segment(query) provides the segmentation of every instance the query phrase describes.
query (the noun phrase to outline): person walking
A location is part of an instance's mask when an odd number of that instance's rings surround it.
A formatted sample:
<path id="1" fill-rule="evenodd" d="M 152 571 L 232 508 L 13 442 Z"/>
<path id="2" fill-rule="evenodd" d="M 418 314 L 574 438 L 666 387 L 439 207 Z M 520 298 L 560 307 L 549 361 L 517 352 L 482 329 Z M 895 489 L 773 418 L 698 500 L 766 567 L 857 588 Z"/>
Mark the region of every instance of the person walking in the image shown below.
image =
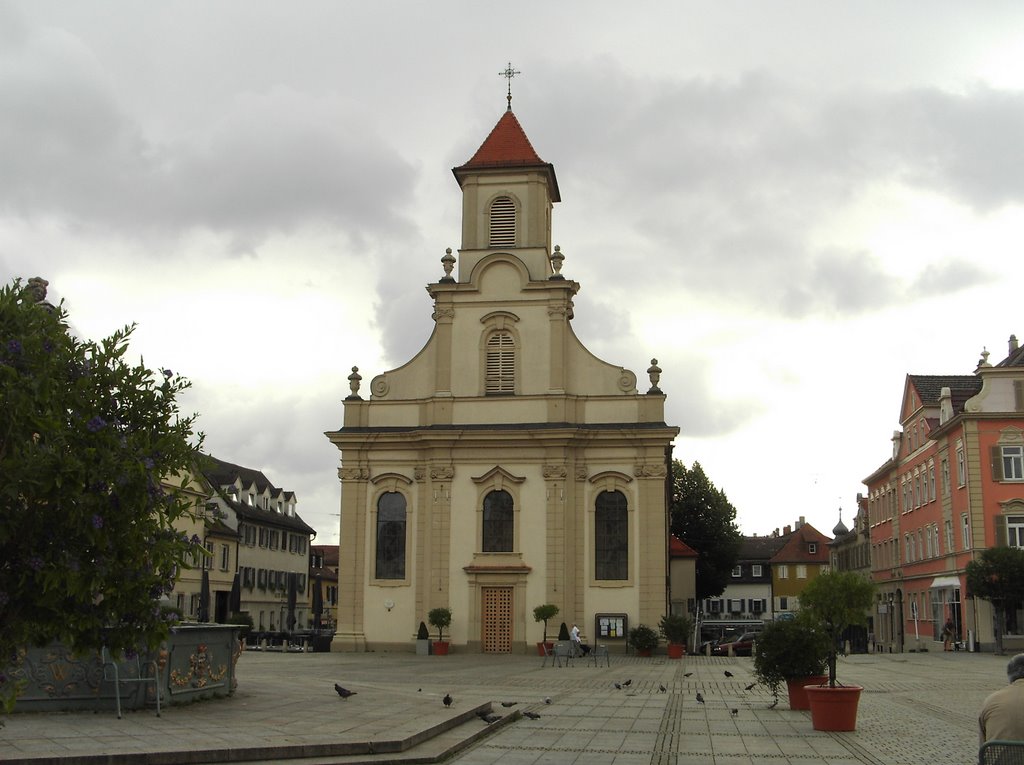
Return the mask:
<path id="1" fill-rule="evenodd" d="M 952 644 L 955 632 L 955 627 L 953 622 L 951 619 L 947 619 L 941 634 L 944 645 L 944 651 L 952 651 Z"/>
<path id="2" fill-rule="evenodd" d="M 983 702 L 979 716 L 979 731 L 980 745 L 990 740 L 1024 740 L 1024 653 L 1013 656 L 1007 666 L 1007 676 L 1009 685 L 989 695 Z"/>

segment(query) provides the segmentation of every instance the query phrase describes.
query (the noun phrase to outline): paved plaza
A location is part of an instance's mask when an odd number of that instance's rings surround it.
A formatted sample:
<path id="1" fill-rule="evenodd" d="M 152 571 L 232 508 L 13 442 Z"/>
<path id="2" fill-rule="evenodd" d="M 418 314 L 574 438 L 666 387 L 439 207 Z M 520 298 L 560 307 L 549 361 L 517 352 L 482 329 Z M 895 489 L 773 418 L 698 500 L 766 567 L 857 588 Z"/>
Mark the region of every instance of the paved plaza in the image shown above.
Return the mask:
<path id="1" fill-rule="evenodd" d="M 850 733 L 813 732 L 808 712 L 789 711 L 784 698 L 775 709 L 765 689 L 744 690 L 754 680 L 750 658 L 688 657 L 680 661 L 612 655 L 610 668 L 576 661 L 574 666 L 543 667 L 540 657 L 465 655 L 263 653 L 243 653 L 238 664 L 239 687 L 234 697 L 166 708 L 159 719 L 152 710 L 127 713 L 122 721 L 110 713 L 32 713 L 9 716 L 0 730 L 0 762 L 50 763 L 302 762 L 315 763 L 429 761 L 447 754 L 460 765 L 531 765 L 535 763 L 605 765 L 745 764 L 758 762 L 800 765 L 919 765 L 968 764 L 977 761 L 977 713 L 984 696 L 1004 684 L 1007 658 L 984 654 L 932 652 L 898 655 L 856 655 L 840 659 L 839 680 L 863 685 L 857 731 Z M 457 714 L 470 717 L 462 724 L 401 754 L 380 753 L 386 741 L 415 742 L 422 732 L 439 730 Z M 471 713 L 489 701 L 503 719 L 490 727 Z M 376 754 L 340 756 L 338 747 L 346 742 L 367 742 Z M 343 701 L 333 689 L 337 681 L 357 694 Z M 540 714 L 536 720 L 514 714 L 528 710 Z M 446 692 L 455 700 L 449 710 L 441 702 Z"/>

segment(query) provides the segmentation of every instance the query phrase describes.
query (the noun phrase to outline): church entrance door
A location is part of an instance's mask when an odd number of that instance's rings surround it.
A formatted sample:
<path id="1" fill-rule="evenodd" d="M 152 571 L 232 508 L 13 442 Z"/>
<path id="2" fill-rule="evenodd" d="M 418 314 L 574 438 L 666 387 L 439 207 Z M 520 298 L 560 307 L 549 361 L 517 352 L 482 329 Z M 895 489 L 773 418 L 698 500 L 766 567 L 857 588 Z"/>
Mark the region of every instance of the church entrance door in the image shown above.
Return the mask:
<path id="1" fill-rule="evenodd" d="M 513 597 L 513 587 L 485 587 L 481 589 L 482 643 L 484 653 L 510 653 L 512 637 Z"/>

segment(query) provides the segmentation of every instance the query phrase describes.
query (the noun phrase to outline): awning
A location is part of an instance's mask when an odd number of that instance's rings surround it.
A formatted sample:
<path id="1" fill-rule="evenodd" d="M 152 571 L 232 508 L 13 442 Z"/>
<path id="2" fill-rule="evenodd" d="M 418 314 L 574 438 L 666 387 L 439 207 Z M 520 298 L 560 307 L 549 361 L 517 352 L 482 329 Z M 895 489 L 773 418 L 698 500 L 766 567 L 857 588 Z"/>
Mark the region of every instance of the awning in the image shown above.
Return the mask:
<path id="1" fill-rule="evenodd" d="M 930 589 L 961 588 L 961 583 L 960 578 L 956 576 L 943 576 L 935 578 L 929 588 Z"/>

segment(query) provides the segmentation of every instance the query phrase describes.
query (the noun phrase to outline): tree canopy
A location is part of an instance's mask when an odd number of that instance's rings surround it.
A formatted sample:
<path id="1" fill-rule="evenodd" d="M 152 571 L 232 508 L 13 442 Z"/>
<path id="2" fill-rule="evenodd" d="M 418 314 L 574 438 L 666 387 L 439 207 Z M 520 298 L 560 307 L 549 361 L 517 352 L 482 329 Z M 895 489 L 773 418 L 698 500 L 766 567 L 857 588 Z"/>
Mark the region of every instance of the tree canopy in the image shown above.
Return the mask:
<path id="1" fill-rule="evenodd" d="M 1007 605 L 1024 600 L 1024 550 L 1012 547 L 993 547 L 982 551 L 979 558 L 968 563 L 966 567 L 966 579 L 968 590 L 971 594 L 991 602 L 995 611 L 996 625 L 995 635 L 996 653 L 1003 654 L 1002 636 L 1006 627 L 1005 622 Z"/>
<path id="2" fill-rule="evenodd" d="M 869 610 L 873 604 L 874 592 L 874 583 L 856 571 L 829 571 L 816 577 L 804 588 L 799 597 L 801 615 L 818 623 L 829 638 L 830 646 L 828 661 L 830 686 L 836 686 L 836 649 L 846 628 L 853 625 L 863 625 L 867 623 Z"/>
<path id="3" fill-rule="evenodd" d="M 172 525 L 194 511 L 182 493 L 203 437 L 193 433 L 194 417 L 181 417 L 176 398 L 190 383 L 168 370 L 155 371 L 125 361 L 132 325 L 97 343 L 79 340 L 68 329 L 64 307 L 45 303 L 45 281 L 32 279 L 28 288 L 18 280 L 0 289 L 0 625 L 0 669 L 21 648 L 58 640 L 81 652 L 108 646 L 115 654 L 158 643 L 167 633 L 167 618 L 158 600 L 170 591 L 187 554 L 201 554 L 198 537 L 188 539 Z M 0 675 L 0 698 L 10 703 L 16 690 Z M 166 489 L 173 478 L 177 488 Z"/>
<path id="4" fill-rule="evenodd" d="M 720 595 L 724 591 L 736 562 L 742 545 L 742 535 L 735 523 L 736 511 L 723 491 L 713 485 L 697 461 L 689 470 L 680 460 L 672 461 L 671 532 L 698 553 L 696 568 L 696 596 L 699 600 Z"/>

